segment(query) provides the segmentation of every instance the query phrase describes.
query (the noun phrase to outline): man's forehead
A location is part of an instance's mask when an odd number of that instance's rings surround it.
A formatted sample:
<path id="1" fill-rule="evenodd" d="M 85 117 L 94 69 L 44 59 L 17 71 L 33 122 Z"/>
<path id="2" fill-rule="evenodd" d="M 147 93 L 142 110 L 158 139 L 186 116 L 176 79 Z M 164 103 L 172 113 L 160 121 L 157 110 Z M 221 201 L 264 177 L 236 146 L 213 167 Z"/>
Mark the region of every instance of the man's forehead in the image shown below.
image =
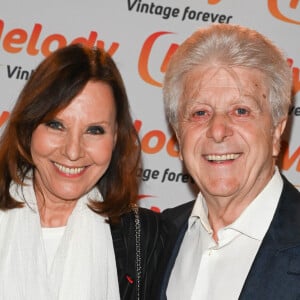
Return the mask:
<path id="1" fill-rule="evenodd" d="M 193 94 L 199 92 L 204 89 L 210 88 L 225 87 L 238 89 L 241 93 L 244 89 L 248 92 L 252 92 L 266 90 L 266 84 L 265 78 L 262 72 L 257 69 L 251 68 L 235 67 L 225 66 L 219 65 L 221 66 L 197 67 L 192 70 L 187 74 L 185 84 L 185 91 Z"/>

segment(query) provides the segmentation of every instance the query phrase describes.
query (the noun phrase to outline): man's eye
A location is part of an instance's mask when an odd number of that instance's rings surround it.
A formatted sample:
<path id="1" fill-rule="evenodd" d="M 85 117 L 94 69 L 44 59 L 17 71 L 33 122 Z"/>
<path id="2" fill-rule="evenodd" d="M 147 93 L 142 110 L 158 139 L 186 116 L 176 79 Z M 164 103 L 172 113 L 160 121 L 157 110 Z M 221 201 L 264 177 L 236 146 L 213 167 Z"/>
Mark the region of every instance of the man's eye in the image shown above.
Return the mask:
<path id="1" fill-rule="evenodd" d="M 53 129 L 62 130 L 64 128 L 61 122 L 55 120 L 51 120 L 47 122 L 46 121 L 45 125 Z"/>
<path id="2" fill-rule="evenodd" d="M 245 115 L 249 114 L 249 111 L 247 109 L 243 108 L 237 108 L 236 110 L 236 114 L 239 115 Z"/>
<path id="3" fill-rule="evenodd" d="M 87 131 L 89 134 L 96 135 L 100 135 L 105 133 L 105 129 L 104 131 L 103 127 L 99 126 L 92 126 L 90 127 L 89 127 Z"/>
<path id="4" fill-rule="evenodd" d="M 205 116 L 206 115 L 206 111 L 202 110 L 198 111 L 197 111 L 194 113 L 192 114 L 196 117 Z"/>

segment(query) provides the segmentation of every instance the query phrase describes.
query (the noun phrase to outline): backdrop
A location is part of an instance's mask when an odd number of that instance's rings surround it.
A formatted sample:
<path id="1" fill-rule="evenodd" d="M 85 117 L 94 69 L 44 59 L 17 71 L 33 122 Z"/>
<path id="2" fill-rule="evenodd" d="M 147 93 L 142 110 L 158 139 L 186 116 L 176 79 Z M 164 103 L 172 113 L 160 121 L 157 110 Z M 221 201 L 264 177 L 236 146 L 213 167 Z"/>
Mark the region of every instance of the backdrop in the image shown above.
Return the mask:
<path id="1" fill-rule="evenodd" d="M 188 37 L 195 29 L 214 23 L 227 23 L 244 25 L 257 30 L 271 39 L 287 54 L 289 63 L 293 71 L 295 98 L 294 104 L 290 111 L 289 127 L 284 136 L 282 156 L 280 163 L 281 170 L 296 187 L 300 189 L 300 125 L 300 96 L 298 92 L 300 88 L 299 68 L 300 64 L 300 0 L 187 0 L 183 1 L 161 0 L 88 0 L 82 1 L 72 0 L 54 0 L 50 1 L 34 0 L 21 1 L 11 0 L 0 5 L 0 76 L 1 80 L 0 99 L 0 132 L 5 125 L 11 109 L 22 87 L 37 64 L 53 50 L 74 42 L 82 42 L 103 47 L 112 55 L 122 74 L 126 85 L 135 124 L 141 138 L 144 166 L 140 173 L 142 177 L 141 196 L 141 205 L 158 211 L 190 200 L 195 197 L 195 187 L 191 178 L 185 171 L 178 158 L 178 153 L 175 141 L 164 117 L 161 86 L 162 80 L 170 57 L 180 43 Z"/>

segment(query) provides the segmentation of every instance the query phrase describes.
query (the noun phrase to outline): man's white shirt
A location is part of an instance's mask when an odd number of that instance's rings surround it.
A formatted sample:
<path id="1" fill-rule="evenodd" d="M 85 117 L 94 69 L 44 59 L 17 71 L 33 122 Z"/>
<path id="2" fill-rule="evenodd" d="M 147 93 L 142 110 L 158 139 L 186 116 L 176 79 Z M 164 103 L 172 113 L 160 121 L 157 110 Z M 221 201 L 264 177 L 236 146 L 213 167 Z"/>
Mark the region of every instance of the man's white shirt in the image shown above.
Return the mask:
<path id="1" fill-rule="evenodd" d="M 257 252 L 273 218 L 283 187 L 283 181 L 277 168 L 272 178 L 262 191 L 249 205 L 233 223 L 223 228 L 218 231 L 218 244 L 212 237 L 212 230 L 208 221 L 208 210 L 204 199 L 201 193 L 199 193 L 188 221 L 188 228 L 183 239 L 174 267 L 171 274 L 167 290 L 167 300 L 177 299 L 192 300 L 233 300 L 238 298 Z"/>

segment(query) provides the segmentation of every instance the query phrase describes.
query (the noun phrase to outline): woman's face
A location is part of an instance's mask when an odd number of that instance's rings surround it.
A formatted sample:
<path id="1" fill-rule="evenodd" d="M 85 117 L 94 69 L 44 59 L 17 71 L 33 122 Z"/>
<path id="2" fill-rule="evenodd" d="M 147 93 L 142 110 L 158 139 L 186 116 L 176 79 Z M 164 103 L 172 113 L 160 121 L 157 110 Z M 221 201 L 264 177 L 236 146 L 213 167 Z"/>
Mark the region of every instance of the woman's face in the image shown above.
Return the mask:
<path id="1" fill-rule="evenodd" d="M 89 81 L 80 94 L 77 95 L 67 107 L 62 110 L 51 120 L 38 126 L 33 133 L 32 137 L 31 148 L 32 158 L 36 168 L 35 173 L 36 185 L 41 191 L 45 200 L 49 200 L 57 202 L 78 200 L 83 195 L 90 191 L 106 171 L 110 163 L 117 136 L 116 111 L 113 94 L 109 85 L 99 81 L 95 82 Z"/>

